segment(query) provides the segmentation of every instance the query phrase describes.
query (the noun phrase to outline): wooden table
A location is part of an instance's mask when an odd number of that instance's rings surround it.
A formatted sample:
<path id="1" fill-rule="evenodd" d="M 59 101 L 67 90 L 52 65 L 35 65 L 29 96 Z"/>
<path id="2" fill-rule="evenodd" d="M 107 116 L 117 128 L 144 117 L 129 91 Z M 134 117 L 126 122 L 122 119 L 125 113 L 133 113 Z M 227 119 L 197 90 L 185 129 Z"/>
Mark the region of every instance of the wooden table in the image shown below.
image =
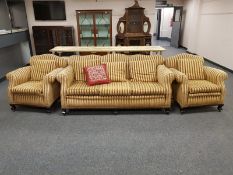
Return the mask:
<path id="1" fill-rule="evenodd" d="M 57 53 L 60 55 L 64 52 L 87 52 L 91 53 L 104 52 L 110 53 L 121 52 L 150 52 L 151 55 L 153 51 L 154 52 L 161 55 L 163 50 L 164 52 L 166 49 L 160 46 L 95 46 L 91 47 L 75 46 L 57 46 L 50 50 L 53 54 Z"/>

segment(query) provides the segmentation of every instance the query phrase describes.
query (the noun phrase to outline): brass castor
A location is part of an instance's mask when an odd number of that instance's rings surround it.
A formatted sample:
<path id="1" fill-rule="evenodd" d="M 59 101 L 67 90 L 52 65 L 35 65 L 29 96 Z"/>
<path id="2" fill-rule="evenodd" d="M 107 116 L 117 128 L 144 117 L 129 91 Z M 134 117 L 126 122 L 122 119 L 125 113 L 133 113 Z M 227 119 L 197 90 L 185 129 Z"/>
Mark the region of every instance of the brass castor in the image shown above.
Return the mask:
<path id="1" fill-rule="evenodd" d="M 220 113 L 223 109 L 223 105 L 224 106 L 222 103 L 220 106 L 219 104 L 217 108 Z"/>
<path id="2" fill-rule="evenodd" d="M 16 109 L 16 106 L 12 104 L 10 104 L 11 108 L 11 109 L 14 113 Z"/>

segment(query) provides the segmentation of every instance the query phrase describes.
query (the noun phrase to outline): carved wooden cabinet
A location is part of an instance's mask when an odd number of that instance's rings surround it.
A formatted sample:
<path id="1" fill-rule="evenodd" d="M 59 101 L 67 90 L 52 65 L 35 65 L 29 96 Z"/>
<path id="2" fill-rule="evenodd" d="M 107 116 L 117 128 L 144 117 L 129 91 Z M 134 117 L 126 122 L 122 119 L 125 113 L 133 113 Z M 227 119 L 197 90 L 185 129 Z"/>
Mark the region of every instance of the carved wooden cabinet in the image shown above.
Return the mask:
<path id="1" fill-rule="evenodd" d="M 117 30 L 118 34 L 116 36 L 116 45 L 127 46 L 140 46 L 151 45 L 151 34 L 149 33 L 151 28 L 151 24 L 148 17 L 145 16 L 143 7 L 140 7 L 137 0 L 135 0 L 135 4 L 132 7 L 126 8 L 126 11 L 123 17 L 120 18 L 117 25 Z"/>
<path id="2" fill-rule="evenodd" d="M 42 54 L 49 53 L 49 50 L 55 47 L 56 46 L 73 46 L 75 45 L 74 40 L 74 30 L 72 26 L 32 26 L 34 41 L 35 48 L 36 54 Z"/>
<path id="3" fill-rule="evenodd" d="M 112 44 L 112 10 L 77 10 L 76 12 L 77 22 L 78 34 L 79 46 L 111 46 Z"/>

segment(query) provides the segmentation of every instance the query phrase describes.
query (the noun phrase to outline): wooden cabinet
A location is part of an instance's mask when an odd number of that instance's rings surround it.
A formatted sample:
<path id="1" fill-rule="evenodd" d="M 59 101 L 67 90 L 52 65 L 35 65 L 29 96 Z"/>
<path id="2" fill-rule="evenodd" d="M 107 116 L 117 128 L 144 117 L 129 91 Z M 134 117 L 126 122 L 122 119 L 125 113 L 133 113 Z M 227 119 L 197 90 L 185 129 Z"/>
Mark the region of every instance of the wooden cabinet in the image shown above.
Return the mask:
<path id="1" fill-rule="evenodd" d="M 126 11 L 123 17 L 120 18 L 117 25 L 117 30 L 118 34 L 116 36 L 116 45 L 127 46 L 140 46 L 151 45 L 151 34 L 149 33 L 151 28 L 151 24 L 148 17 L 145 16 L 144 12 L 144 8 L 140 7 L 137 0 L 135 0 L 135 4 L 132 7 L 126 8 Z"/>
<path id="2" fill-rule="evenodd" d="M 73 27 L 69 26 L 33 26 L 32 28 L 33 32 L 34 42 L 36 53 L 37 54 L 42 54 L 49 53 L 49 50 L 56 46 L 74 46 L 74 36 Z"/>
<path id="3" fill-rule="evenodd" d="M 77 20 L 78 34 L 79 46 L 111 46 L 112 44 L 112 10 L 77 10 L 76 13 Z"/>

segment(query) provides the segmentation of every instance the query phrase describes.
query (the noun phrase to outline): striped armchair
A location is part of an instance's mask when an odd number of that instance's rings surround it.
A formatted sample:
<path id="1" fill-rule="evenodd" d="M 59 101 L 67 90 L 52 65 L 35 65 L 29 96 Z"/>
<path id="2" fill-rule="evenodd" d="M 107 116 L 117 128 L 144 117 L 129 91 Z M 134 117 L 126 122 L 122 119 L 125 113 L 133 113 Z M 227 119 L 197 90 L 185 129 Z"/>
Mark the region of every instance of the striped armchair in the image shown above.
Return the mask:
<path id="1" fill-rule="evenodd" d="M 174 75 L 169 69 L 164 66 L 164 57 L 157 55 L 141 55 L 131 56 L 120 54 L 111 54 L 104 56 L 91 55 L 85 56 L 70 56 L 67 67 L 56 76 L 61 85 L 61 102 L 62 112 L 65 116 L 70 109 L 105 109 L 109 108 L 113 109 L 117 108 L 122 109 L 157 108 L 163 108 L 167 114 L 171 106 L 171 97 L 172 93 L 171 84 L 174 79 Z M 83 68 L 87 66 L 94 66 L 100 64 L 106 64 L 109 75 L 112 82 L 109 84 L 105 84 L 92 86 L 88 86 L 85 81 L 85 77 L 83 73 Z"/>
<path id="2" fill-rule="evenodd" d="M 217 105 L 220 112 L 224 104 L 224 100 L 225 92 L 226 91 L 224 82 L 227 78 L 227 74 L 221 70 L 214 68 L 208 67 L 203 65 L 204 61 L 203 57 L 198 56 L 189 54 L 180 54 L 175 56 L 170 57 L 165 60 L 165 64 L 175 75 L 176 82 L 173 85 L 173 95 L 175 99 L 179 104 L 181 113 L 184 112 L 184 108 L 190 107 L 210 105 Z"/>
<path id="3" fill-rule="evenodd" d="M 59 96 L 60 92 L 60 84 L 56 81 L 56 77 L 57 73 L 61 71 L 62 67 L 66 67 L 67 63 L 66 59 L 50 54 L 45 54 L 43 55 L 39 55 L 31 57 L 30 62 L 30 66 L 23 67 L 11 72 L 6 75 L 6 77 L 9 81 L 8 90 L 8 94 L 9 102 L 13 111 L 16 109 L 16 105 L 27 105 L 46 108 L 49 110 L 51 106 L 54 102 Z"/>

